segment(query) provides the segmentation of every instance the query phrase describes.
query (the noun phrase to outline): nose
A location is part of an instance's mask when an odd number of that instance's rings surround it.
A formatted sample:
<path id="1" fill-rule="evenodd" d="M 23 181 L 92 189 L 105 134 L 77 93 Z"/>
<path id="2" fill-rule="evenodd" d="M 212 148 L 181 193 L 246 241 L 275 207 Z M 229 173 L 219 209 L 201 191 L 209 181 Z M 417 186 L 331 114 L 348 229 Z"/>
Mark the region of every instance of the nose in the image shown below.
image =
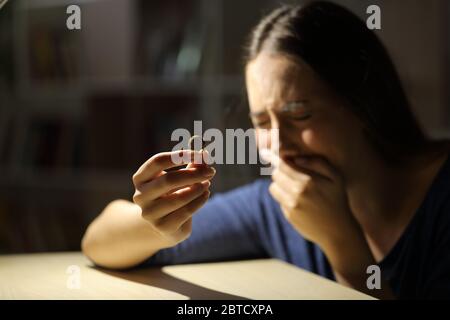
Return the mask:
<path id="1" fill-rule="evenodd" d="M 293 128 L 289 123 L 278 116 L 274 116 L 272 120 L 272 128 L 278 129 L 278 141 L 272 141 L 272 144 L 278 143 L 278 152 L 280 157 L 283 158 L 294 156 L 298 156 L 298 155 L 303 153 L 300 140 L 301 134 L 298 128 Z"/>

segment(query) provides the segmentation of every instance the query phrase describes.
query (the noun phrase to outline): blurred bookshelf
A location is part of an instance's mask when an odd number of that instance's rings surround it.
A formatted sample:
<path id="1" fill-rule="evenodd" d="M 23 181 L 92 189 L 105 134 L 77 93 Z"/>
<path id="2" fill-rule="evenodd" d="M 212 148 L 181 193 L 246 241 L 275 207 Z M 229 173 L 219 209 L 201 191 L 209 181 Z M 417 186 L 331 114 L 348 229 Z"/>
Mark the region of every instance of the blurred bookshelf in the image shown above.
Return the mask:
<path id="1" fill-rule="evenodd" d="M 25 252 L 79 250 L 81 236 L 89 222 L 111 201 L 118 198 L 131 199 L 133 191 L 131 177 L 140 165 L 153 154 L 171 149 L 176 142 L 170 142 L 172 129 L 181 128 L 192 130 L 194 120 L 202 120 L 204 130 L 210 127 L 227 128 L 248 125 L 241 60 L 243 45 L 251 28 L 274 1 L 183 0 L 146 1 L 142 0 L 104 0 L 76 1 L 54 0 L 13 0 L 0 11 L 0 227 L 0 252 Z M 221 165 L 212 192 L 223 191 L 254 179 L 256 169 Z M 70 4 L 79 4 L 82 14 L 82 29 L 71 31 L 66 28 L 66 7 Z M 237 112 L 245 112 L 244 119 L 236 119 Z"/>
<path id="2" fill-rule="evenodd" d="M 172 130 L 176 128 L 192 129 L 194 120 L 202 120 L 204 128 L 249 128 L 241 58 L 247 34 L 263 15 L 280 2 L 271 0 L 10 0 L 0 12 L 0 253 L 69 250 L 79 250 L 81 236 L 89 222 L 111 201 L 118 198 L 131 199 L 133 191 L 131 176 L 145 160 L 155 153 L 171 149 L 174 144 L 170 140 Z M 397 65 L 409 96 L 423 126 L 435 136 L 450 136 L 450 114 L 448 104 L 448 19 L 450 5 L 444 0 L 426 2 L 419 0 L 385 1 L 377 0 L 383 7 L 383 28 L 378 33 L 387 46 Z M 217 165 L 217 174 L 212 185 L 213 193 L 223 191 L 251 181 L 258 176 L 258 167 L 243 165 Z M 82 29 L 71 31 L 66 28 L 66 7 L 70 4 L 79 4 L 82 14 Z M 374 2 L 367 0 L 339 0 L 364 19 L 366 6 Z"/>

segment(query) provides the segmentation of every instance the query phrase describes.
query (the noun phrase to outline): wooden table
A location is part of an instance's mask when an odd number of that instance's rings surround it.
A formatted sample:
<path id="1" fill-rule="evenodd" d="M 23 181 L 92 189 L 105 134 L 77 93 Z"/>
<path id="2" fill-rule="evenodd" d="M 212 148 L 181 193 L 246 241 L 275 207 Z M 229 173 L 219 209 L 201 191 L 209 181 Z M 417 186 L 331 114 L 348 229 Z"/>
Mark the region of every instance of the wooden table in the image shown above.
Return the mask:
<path id="1" fill-rule="evenodd" d="M 94 267 L 80 252 L 75 253 L 62 253 L 11 255 L 0 256 L 0 299 L 172 299 L 176 300 L 181 299 L 374 299 L 366 295 L 310 273 L 282 261 L 273 259 L 249 260 L 244 261 L 168 266 L 157 268 L 136 269 L 125 272 L 105 270 Z"/>

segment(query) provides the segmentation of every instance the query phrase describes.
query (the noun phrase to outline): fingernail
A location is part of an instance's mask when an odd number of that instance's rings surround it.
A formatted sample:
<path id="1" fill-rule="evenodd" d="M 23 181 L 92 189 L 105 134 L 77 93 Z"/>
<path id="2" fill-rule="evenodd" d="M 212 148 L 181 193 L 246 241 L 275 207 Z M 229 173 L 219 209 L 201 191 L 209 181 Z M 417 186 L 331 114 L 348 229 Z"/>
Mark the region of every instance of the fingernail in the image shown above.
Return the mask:
<path id="1" fill-rule="evenodd" d="M 205 172 L 205 176 L 209 177 L 215 175 L 216 171 L 215 168 L 211 167 L 208 167 Z"/>
<path id="2" fill-rule="evenodd" d="M 211 184 L 211 182 L 209 181 L 205 181 L 207 182 L 202 183 L 204 188 L 205 189 L 209 188 Z"/>

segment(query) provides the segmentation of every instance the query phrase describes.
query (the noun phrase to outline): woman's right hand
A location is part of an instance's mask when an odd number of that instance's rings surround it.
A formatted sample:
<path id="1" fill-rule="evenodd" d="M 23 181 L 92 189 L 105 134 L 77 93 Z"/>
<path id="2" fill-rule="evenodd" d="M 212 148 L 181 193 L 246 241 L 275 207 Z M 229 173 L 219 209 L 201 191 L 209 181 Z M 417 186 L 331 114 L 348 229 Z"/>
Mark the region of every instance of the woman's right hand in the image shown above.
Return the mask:
<path id="1" fill-rule="evenodd" d="M 188 238 L 192 231 L 192 215 L 205 204 L 209 197 L 210 193 L 209 189 L 210 181 L 216 173 L 215 169 L 205 164 L 195 165 L 189 162 L 187 167 L 178 170 L 166 171 L 168 169 L 180 166 L 180 163 L 173 163 L 175 153 L 181 154 L 179 150 L 174 152 L 165 152 L 154 155 L 141 166 L 133 176 L 133 182 L 136 189 L 132 200 L 141 208 L 141 215 L 157 232 L 167 247 L 171 247 Z M 188 159 L 192 160 L 199 151 L 180 151 L 189 154 Z M 203 152 L 202 157 L 206 156 Z"/>

